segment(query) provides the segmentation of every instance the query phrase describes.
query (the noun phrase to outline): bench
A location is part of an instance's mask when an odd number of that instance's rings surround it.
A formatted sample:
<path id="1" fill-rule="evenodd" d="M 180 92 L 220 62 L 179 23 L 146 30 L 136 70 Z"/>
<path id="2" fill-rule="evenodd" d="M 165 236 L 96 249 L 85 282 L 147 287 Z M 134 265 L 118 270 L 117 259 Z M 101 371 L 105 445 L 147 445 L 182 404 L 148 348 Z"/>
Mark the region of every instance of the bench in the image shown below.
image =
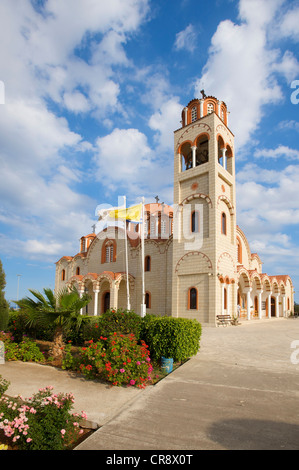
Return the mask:
<path id="1" fill-rule="evenodd" d="M 216 317 L 219 324 L 224 325 L 222 326 L 226 326 L 232 322 L 232 319 L 230 315 L 217 315 Z"/>

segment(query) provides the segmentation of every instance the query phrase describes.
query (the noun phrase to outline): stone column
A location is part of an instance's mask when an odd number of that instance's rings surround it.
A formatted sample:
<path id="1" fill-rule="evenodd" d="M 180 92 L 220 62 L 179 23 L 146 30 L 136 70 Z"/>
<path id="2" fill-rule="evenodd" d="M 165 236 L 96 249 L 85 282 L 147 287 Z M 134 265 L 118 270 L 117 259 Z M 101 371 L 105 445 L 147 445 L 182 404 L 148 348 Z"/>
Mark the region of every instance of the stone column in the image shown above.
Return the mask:
<path id="1" fill-rule="evenodd" d="M 192 151 L 192 167 L 195 168 L 196 166 L 196 153 L 197 147 L 195 146 L 193 146 L 191 147 Z"/>
<path id="2" fill-rule="evenodd" d="M 202 98 L 200 101 L 200 118 L 203 117 L 203 107 L 204 101 Z"/>
<path id="3" fill-rule="evenodd" d="M 276 315 L 275 315 L 277 319 L 279 316 L 279 294 L 275 294 L 275 299 L 276 307 L 275 311 L 276 309 Z"/>
<path id="4" fill-rule="evenodd" d="M 282 309 L 283 317 L 286 317 L 286 296 L 284 295 L 282 295 Z"/>
<path id="5" fill-rule="evenodd" d="M 118 287 L 115 282 L 114 280 L 112 283 L 112 286 L 110 290 L 110 309 L 114 309 L 117 310 L 118 306 Z"/>
<path id="6" fill-rule="evenodd" d="M 262 291 L 258 292 L 258 318 L 261 319 L 262 319 Z"/>
<path id="7" fill-rule="evenodd" d="M 185 126 L 188 124 L 187 119 L 187 115 L 188 109 L 186 106 L 184 109 L 185 124 Z"/>
<path id="8" fill-rule="evenodd" d="M 230 315 L 230 284 L 227 284 L 227 310 L 227 315 Z"/>
<path id="9" fill-rule="evenodd" d="M 94 316 L 97 316 L 98 314 L 98 295 L 100 291 L 99 290 L 95 290 L 93 291 L 95 295 L 94 298 Z"/>
<path id="10" fill-rule="evenodd" d="M 250 292 L 250 288 L 247 292 L 247 320 L 250 320 L 251 318 L 250 307 L 251 299 Z"/>
<path id="11" fill-rule="evenodd" d="M 80 298 L 82 298 L 82 297 L 84 293 L 84 289 L 80 289 L 78 290 Z M 80 315 L 83 315 L 83 308 L 81 308 L 80 311 Z"/>
<path id="12" fill-rule="evenodd" d="M 227 167 L 227 162 L 226 153 L 227 149 L 226 148 L 222 148 L 224 149 L 221 149 L 222 153 L 223 163 L 223 167 L 226 171 Z"/>

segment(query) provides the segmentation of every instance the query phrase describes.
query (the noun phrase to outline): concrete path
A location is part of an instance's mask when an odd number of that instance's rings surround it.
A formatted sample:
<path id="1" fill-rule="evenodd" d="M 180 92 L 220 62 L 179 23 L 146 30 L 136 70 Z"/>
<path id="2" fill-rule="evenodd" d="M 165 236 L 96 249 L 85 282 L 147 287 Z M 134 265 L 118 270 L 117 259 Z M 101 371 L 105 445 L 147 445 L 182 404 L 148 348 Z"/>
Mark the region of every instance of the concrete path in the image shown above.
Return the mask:
<path id="1" fill-rule="evenodd" d="M 80 376 L 48 366 L 15 362 L 8 362 L 0 367 L 0 374 L 12 383 L 7 392 L 11 396 L 20 394 L 27 398 L 46 385 L 54 385 L 54 392 L 72 392 L 75 397 L 75 411 L 85 411 L 90 421 L 100 428 L 76 448 L 80 450 L 187 450 L 246 449 L 259 450 L 299 449 L 299 319 L 270 319 L 272 320 L 246 322 L 237 327 L 203 328 L 200 353 L 154 386 L 144 389 L 111 387 L 101 382 L 84 380 Z M 298 341 L 297 350 L 291 348 L 293 341 Z"/>
<path id="2" fill-rule="evenodd" d="M 80 450 L 262 450 L 299 450 L 299 365 L 291 363 L 291 353 L 297 363 L 296 350 L 291 348 L 292 342 L 298 340 L 299 352 L 299 319 L 274 319 L 266 321 L 253 321 L 234 327 L 204 328 L 200 353 L 155 386 L 148 388 L 140 394 L 125 409 L 121 409 L 112 419 L 76 448 Z"/>

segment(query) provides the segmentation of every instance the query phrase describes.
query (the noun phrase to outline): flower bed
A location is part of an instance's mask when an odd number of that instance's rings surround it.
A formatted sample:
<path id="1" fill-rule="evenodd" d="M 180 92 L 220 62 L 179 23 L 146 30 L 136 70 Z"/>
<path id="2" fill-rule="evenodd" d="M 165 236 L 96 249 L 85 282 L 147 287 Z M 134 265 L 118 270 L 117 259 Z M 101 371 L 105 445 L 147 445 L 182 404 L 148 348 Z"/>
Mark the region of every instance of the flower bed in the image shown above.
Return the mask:
<path id="1" fill-rule="evenodd" d="M 86 418 L 86 414 L 70 413 L 73 406 L 74 399 L 72 393 L 64 394 L 56 394 L 52 393 L 53 387 L 49 386 L 40 390 L 30 398 L 24 399 L 20 396 L 13 398 L 3 396 L 0 400 L 0 429 L 9 442 L 16 444 L 19 450 L 62 450 L 69 449 L 73 443 L 77 441 L 83 431 L 80 427 L 80 423 Z"/>
<path id="2" fill-rule="evenodd" d="M 115 332 L 108 337 L 101 336 L 98 342 L 92 340 L 88 341 L 86 347 L 78 348 L 78 354 L 74 355 L 71 350 L 72 346 L 70 342 L 65 348 L 65 353 L 62 368 L 74 370 L 83 374 L 86 378 L 91 379 L 99 377 L 117 386 L 125 385 L 143 388 L 152 380 L 151 374 L 153 369 L 149 355 L 148 347 L 142 340 L 139 345 L 134 334 L 125 335 Z"/>

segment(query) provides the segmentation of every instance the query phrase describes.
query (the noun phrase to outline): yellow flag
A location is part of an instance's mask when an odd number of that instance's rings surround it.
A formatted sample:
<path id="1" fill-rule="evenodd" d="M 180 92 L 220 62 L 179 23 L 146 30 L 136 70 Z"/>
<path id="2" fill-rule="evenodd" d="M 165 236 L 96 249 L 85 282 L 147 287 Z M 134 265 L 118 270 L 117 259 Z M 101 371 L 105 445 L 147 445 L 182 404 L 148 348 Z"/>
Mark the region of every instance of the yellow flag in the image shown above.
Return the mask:
<path id="1" fill-rule="evenodd" d="M 142 220 L 142 205 L 140 202 L 140 204 L 127 208 L 119 208 L 115 210 L 110 211 L 109 214 L 109 218 L 112 219 L 120 219 L 130 221 L 136 223 L 140 223 Z"/>

